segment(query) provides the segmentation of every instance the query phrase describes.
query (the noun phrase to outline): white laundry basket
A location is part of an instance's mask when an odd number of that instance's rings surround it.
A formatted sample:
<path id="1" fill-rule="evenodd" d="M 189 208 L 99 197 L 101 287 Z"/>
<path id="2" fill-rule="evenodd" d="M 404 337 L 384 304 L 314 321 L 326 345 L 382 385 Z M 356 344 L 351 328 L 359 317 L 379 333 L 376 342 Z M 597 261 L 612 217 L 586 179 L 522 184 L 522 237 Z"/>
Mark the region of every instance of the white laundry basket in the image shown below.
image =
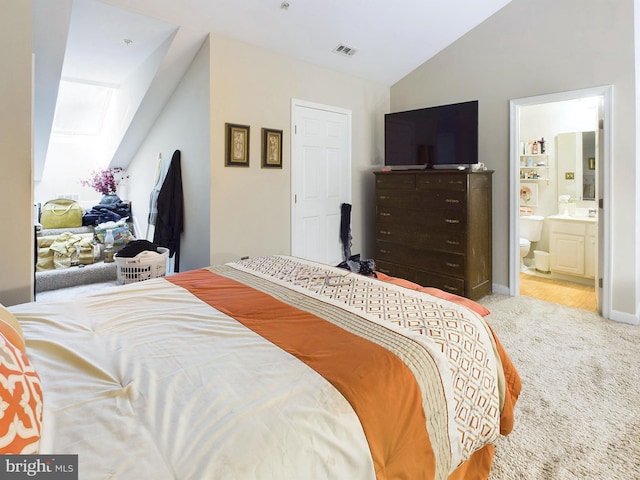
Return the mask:
<path id="1" fill-rule="evenodd" d="M 117 268 L 117 282 L 120 284 L 127 284 L 164 276 L 166 273 L 166 263 L 170 249 L 163 247 L 157 247 L 158 253 L 150 251 L 144 251 L 133 257 L 128 258 L 115 256 L 115 260 Z"/>

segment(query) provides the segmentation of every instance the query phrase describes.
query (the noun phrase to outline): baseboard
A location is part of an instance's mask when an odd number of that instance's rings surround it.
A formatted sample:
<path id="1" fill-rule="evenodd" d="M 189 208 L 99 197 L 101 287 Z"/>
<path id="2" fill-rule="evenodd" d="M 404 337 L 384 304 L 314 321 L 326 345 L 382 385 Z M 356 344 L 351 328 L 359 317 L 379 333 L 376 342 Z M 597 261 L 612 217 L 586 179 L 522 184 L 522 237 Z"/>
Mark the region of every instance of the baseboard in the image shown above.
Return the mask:
<path id="1" fill-rule="evenodd" d="M 610 320 L 633 325 L 637 325 L 640 324 L 640 319 L 638 314 L 630 314 L 630 313 L 613 310 L 610 313 Z"/>
<path id="2" fill-rule="evenodd" d="M 503 285 L 493 283 L 492 287 L 493 293 L 510 296 L 510 291 L 508 287 Z"/>

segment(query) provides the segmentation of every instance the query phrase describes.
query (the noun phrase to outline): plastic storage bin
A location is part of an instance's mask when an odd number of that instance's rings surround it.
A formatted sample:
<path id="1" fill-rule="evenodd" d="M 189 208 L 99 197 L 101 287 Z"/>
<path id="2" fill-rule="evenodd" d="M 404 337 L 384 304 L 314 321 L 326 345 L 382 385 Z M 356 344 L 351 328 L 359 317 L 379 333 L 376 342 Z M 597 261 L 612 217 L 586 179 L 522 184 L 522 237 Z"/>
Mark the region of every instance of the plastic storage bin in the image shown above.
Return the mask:
<path id="1" fill-rule="evenodd" d="M 115 260 L 117 268 L 117 282 L 120 284 L 128 284 L 159 277 L 165 276 L 166 272 L 166 263 L 170 249 L 163 247 L 158 247 L 158 253 L 148 251 L 142 252 L 134 257 L 127 258 L 115 256 Z"/>

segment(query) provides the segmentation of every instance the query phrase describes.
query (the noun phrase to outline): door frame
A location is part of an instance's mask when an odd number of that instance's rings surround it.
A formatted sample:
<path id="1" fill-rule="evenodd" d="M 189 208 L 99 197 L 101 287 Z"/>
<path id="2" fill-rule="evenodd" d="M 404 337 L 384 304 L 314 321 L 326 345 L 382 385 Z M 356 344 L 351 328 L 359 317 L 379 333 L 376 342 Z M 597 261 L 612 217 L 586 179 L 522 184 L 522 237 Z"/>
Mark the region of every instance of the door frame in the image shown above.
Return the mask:
<path id="1" fill-rule="evenodd" d="M 603 154 L 598 166 L 598 199 L 599 204 L 598 225 L 598 277 L 596 281 L 596 288 L 599 284 L 599 313 L 606 318 L 610 317 L 611 308 L 610 303 L 612 294 L 611 289 L 611 222 L 610 215 L 612 186 L 611 181 L 612 164 L 613 102 L 613 85 L 605 85 L 584 89 L 515 99 L 510 101 L 510 201 L 509 282 L 509 295 L 514 296 L 519 295 L 520 286 L 519 278 L 520 264 L 519 241 L 519 139 L 520 108 L 526 106 L 599 96 L 603 97 L 603 127 L 602 150 Z"/>
<path id="2" fill-rule="evenodd" d="M 347 116 L 347 140 L 348 144 L 347 149 L 348 176 L 347 181 L 348 188 L 347 197 L 347 203 L 352 203 L 352 195 L 353 191 L 352 180 L 352 111 L 348 109 L 292 98 L 291 101 L 291 123 L 290 148 L 291 168 L 290 191 L 291 196 L 290 201 L 290 231 L 291 235 L 290 242 L 290 254 L 293 254 L 294 242 L 294 238 L 296 230 L 295 219 L 296 217 L 295 212 L 297 201 L 297 193 L 300 189 L 296 182 L 298 175 L 299 164 L 297 156 L 297 133 L 296 126 L 298 122 L 298 108 L 300 107 L 326 111 Z"/>

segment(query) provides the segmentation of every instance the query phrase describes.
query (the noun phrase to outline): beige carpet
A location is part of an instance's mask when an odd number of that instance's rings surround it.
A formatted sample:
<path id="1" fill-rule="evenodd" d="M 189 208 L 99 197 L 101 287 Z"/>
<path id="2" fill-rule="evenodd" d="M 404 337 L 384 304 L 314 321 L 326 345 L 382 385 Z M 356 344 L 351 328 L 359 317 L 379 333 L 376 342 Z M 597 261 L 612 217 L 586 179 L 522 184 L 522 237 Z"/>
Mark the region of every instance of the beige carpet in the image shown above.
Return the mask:
<path id="1" fill-rule="evenodd" d="M 562 479 L 627 480 L 640 478 L 640 327 L 605 320 L 596 314 L 523 296 L 515 297 L 492 294 L 479 302 L 491 310 L 490 322 L 518 369 L 523 380 L 523 391 L 516 406 L 514 431 L 497 442 L 495 461 L 490 480 L 520 479 L 535 480 Z"/>

